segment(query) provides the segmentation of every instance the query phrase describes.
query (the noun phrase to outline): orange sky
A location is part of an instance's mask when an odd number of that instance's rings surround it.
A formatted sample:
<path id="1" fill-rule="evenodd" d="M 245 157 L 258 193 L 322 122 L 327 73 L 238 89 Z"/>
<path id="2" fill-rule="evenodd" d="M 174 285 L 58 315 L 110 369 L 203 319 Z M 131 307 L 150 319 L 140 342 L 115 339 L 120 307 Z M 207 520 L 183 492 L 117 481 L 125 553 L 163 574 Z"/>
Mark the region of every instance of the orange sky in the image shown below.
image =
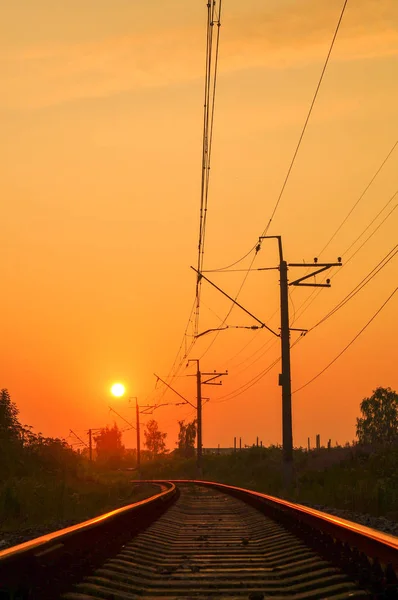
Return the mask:
<path id="1" fill-rule="evenodd" d="M 0 105 L 2 184 L 2 263 L 0 386 L 8 388 L 21 413 L 21 420 L 47 435 L 68 436 L 70 427 L 79 433 L 114 421 L 107 408 L 110 403 L 127 419 L 134 418 L 126 400 L 110 400 L 109 386 L 120 379 L 142 404 L 160 402 L 162 387 L 155 387 L 154 372 L 167 378 L 178 350 L 194 298 L 195 276 L 188 266 L 196 264 L 200 188 L 206 1 L 70 0 L 66 3 L 40 0 L 31 3 L 15 0 L 2 4 L 0 27 L 1 90 Z M 245 0 L 228 0 L 223 7 L 205 264 L 210 270 L 236 261 L 253 246 L 270 218 L 313 96 L 342 5 L 342 0 Z M 398 3 L 394 0 L 349 0 L 333 53 L 306 134 L 269 233 L 283 236 L 285 258 L 291 262 L 311 261 L 318 254 L 355 203 L 398 137 Z M 232 393 L 266 369 L 279 356 L 279 345 L 266 330 L 231 329 L 220 333 L 208 351 L 214 333 L 200 338 L 189 358 L 200 358 L 203 371 L 229 370 L 222 387 L 205 387 L 203 393 L 212 399 L 204 408 L 203 445 L 231 446 L 235 435 L 252 444 L 257 435 L 267 444 L 281 441 L 281 405 L 277 366 L 241 395 Z M 323 442 L 353 440 L 360 401 L 379 385 L 398 389 L 396 296 L 348 351 L 316 381 L 293 396 L 294 440 L 297 446 L 320 433 Z M 393 259 L 355 298 L 292 349 L 292 388 L 299 388 L 328 364 L 365 324 L 397 286 L 397 259 Z M 393 212 L 357 254 L 333 277 L 332 288 L 321 292 L 301 317 L 299 308 L 313 290 L 300 288 L 292 291 L 290 312 L 294 327 L 310 328 L 354 288 L 397 243 L 398 210 Z M 397 203 L 397 197 L 354 247 L 344 253 L 398 189 L 398 146 L 360 203 L 321 258 L 346 260 Z M 278 329 L 278 272 L 254 270 L 238 300 L 273 329 Z M 200 330 L 217 327 L 229 308 L 229 302 L 204 283 Z M 178 419 L 191 418 L 193 410 L 183 406 L 166 406 L 153 413 L 174 448 Z M 180 370 L 172 385 L 195 402 L 194 367 Z M 237 292 L 244 273 L 215 273 L 210 277 L 232 295 Z M 254 267 L 277 265 L 276 242 L 264 242 Z M 228 321 L 230 326 L 252 325 L 251 319 L 235 308 Z M 131 431 L 123 438 L 127 446 L 135 446 Z M 171 392 L 161 402 L 179 402 Z M 304 274 L 290 269 L 289 278 Z M 251 258 L 237 265 L 246 269 Z"/>

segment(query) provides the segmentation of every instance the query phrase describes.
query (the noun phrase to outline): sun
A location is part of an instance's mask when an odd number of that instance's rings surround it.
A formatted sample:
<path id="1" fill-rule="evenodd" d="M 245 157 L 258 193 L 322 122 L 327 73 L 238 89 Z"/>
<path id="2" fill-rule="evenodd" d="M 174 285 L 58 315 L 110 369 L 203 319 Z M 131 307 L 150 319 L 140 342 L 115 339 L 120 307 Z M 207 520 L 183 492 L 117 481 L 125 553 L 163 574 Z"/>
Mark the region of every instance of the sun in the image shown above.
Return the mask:
<path id="1" fill-rule="evenodd" d="M 122 397 L 125 391 L 125 387 L 123 384 L 119 383 L 116 383 L 112 385 L 111 390 L 112 395 L 116 397 Z"/>

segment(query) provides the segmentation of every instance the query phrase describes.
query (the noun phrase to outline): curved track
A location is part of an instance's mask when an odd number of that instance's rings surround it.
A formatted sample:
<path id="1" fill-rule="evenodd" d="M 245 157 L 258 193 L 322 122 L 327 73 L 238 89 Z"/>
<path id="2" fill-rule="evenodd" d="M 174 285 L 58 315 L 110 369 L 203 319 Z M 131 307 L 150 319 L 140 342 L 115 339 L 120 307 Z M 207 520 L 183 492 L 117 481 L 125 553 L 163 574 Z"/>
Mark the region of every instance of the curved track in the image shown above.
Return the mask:
<path id="1" fill-rule="evenodd" d="M 204 598 L 289 599 L 398 598 L 398 539 L 299 505 L 248 490 L 210 482 L 177 481 L 173 483 L 156 481 L 162 491 L 153 497 L 78 525 L 0 552 L 0 599 L 62 600 L 133 600 L 137 598 Z"/>
<path id="2" fill-rule="evenodd" d="M 75 591 L 64 596 L 65 600 L 83 600 L 106 598 L 131 600 L 142 597 L 155 598 L 208 598 L 212 597 L 261 599 L 271 596 L 276 600 L 289 597 L 319 599 L 363 598 L 367 596 L 346 575 L 322 559 L 283 527 L 240 500 L 210 488 L 179 486 L 181 494 L 176 503 L 155 523 L 124 547 L 117 557 L 109 560 L 91 576 L 76 586 Z"/>

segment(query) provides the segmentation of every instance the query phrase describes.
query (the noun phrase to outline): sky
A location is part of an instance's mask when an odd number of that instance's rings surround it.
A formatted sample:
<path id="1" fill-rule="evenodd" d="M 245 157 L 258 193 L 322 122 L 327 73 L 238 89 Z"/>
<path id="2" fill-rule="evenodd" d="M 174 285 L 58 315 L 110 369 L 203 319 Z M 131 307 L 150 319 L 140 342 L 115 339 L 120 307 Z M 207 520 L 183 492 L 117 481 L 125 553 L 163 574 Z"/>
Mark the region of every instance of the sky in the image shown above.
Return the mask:
<path id="1" fill-rule="evenodd" d="M 131 423 L 135 396 L 141 405 L 165 404 L 152 412 L 173 450 L 180 420 L 194 418 L 194 410 L 156 380 L 155 372 L 192 403 L 196 402 L 195 364 L 186 360 L 199 359 L 202 372 L 227 372 L 220 386 L 203 386 L 203 446 L 231 446 L 235 436 L 250 446 L 258 437 L 265 445 L 281 443 L 281 391 L 278 381 L 280 348 L 280 339 L 265 329 L 252 331 L 253 320 L 236 306 L 227 319 L 229 329 L 200 336 L 187 357 L 194 330 L 188 322 L 195 295 L 195 274 L 189 267 L 197 264 L 201 171 L 204 72 L 207 9 L 205 1 L 51 0 L 0 2 L 0 108 L 2 183 L 1 222 L 0 387 L 7 388 L 19 408 L 21 421 L 46 435 L 65 437 L 71 442 L 70 429 L 86 440 L 87 430 L 114 423 L 126 427 L 110 406 Z M 397 389 L 397 293 L 349 348 L 323 374 L 299 391 L 346 347 L 397 288 L 398 261 L 391 253 L 397 244 L 398 146 L 366 189 L 398 138 L 398 3 L 394 0 L 349 0 L 301 146 L 267 234 L 281 236 L 287 263 L 313 262 L 314 256 L 331 263 L 341 256 L 343 265 L 330 271 L 332 288 L 290 287 L 290 323 L 293 328 L 311 329 L 357 286 L 386 256 L 392 259 L 352 300 L 304 337 L 292 330 L 293 444 L 304 446 L 319 433 L 323 444 L 354 440 L 360 402 L 379 386 Z M 223 0 L 204 266 L 209 271 L 235 263 L 254 247 L 271 217 L 310 106 L 343 4 L 342 0 Z M 279 266 L 276 240 L 264 240 L 238 297 L 240 304 L 279 333 L 279 271 L 258 269 Z M 230 301 L 203 281 L 198 331 L 219 327 L 231 307 Z M 236 296 L 253 258 L 253 252 L 235 266 L 239 271 L 206 273 L 209 278 L 231 296 Z M 109 388 L 116 380 L 126 384 L 126 397 L 113 399 Z M 289 267 L 289 282 L 303 275 L 306 269 Z M 125 446 L 135 447 L 135 431 L 124 433 Z M 335 233 L 359 199 L 358 204 L 334 237 Z"/>

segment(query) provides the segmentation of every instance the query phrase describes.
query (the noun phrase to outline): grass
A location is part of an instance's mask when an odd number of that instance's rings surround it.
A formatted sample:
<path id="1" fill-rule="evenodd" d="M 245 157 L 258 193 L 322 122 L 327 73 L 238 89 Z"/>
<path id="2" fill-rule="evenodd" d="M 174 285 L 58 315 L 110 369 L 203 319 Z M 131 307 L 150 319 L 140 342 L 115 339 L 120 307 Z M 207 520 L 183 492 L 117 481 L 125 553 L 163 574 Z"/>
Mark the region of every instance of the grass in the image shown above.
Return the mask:
<path id="1" fill-rule="evenodd" d="M 329 449 L 324 448 L 308 452 L 302 449 L 296 449 L 294 453 L 295 475 L 295 486 L 288 492 L 283 488 L 282 475 L 282 453 L 279 447 L 263 448 L 253 448 L 228 455 L 203 456 L 204 472 L 203 478 L 250 489 L 300 502 L 322 505 L 377 516 L 384 516 L 398 522 L 398 446 L 373 448 L 357 446 Z M 148 478 L 196 478 L 195 458 L 187 460 L 170 457 L 165 457 L 143 465 L 143 477 Z"/>
<path id="2" fill-rule="evenodd" d="M 295 475 L 295 486 L 288 492 L 283 488 L 282 475 L 282 453 L 279 447 L 253 448 L 227 455 L 207 455 L 203 456 L 204 470 L 203 479 L 234 485 L 305 503 L 321 505 L 398 520 L 398 446 L 375 448 L 354 446 L 350 447 L 314 450 L 309 452 L 297 448 L 294 453 Z M 85 463 L 76 472 L 47 474 L 43 471 L 34 474 L 13 475 L 0 482 L 0 528 L 4 533 L 32 528 L 53 526 L 54 529 L 91 518 L 120 506 L 134 502 L 157 493 L 158 488 L 150 485 L 138 486 L 131 485 L 132 478 L 137 477 L 136 473 L 98 471 Z M 196 479 L 196 458 L 186 459 L 172 455 L 142 464 L 142 479 Z"/>
<path id="3" fill-rule="evenodd" d="M 58 476 L 41 474 L 32 476 L 12 477 L 0 483 L 0 531 L 9 532 L 38 527 L 53 525 L 55 529 L 62 527 L 64 523 L 69 524 L 89 519 L 121 506 L 138 501 L 159 492 L 157 486 L 143 485 L 138 487 L 131 484 L 131 476 L 125 473 L 99 473 L 93 472 L 80 473 L 78 477 L 69 476 L 62 478 Z"/>

